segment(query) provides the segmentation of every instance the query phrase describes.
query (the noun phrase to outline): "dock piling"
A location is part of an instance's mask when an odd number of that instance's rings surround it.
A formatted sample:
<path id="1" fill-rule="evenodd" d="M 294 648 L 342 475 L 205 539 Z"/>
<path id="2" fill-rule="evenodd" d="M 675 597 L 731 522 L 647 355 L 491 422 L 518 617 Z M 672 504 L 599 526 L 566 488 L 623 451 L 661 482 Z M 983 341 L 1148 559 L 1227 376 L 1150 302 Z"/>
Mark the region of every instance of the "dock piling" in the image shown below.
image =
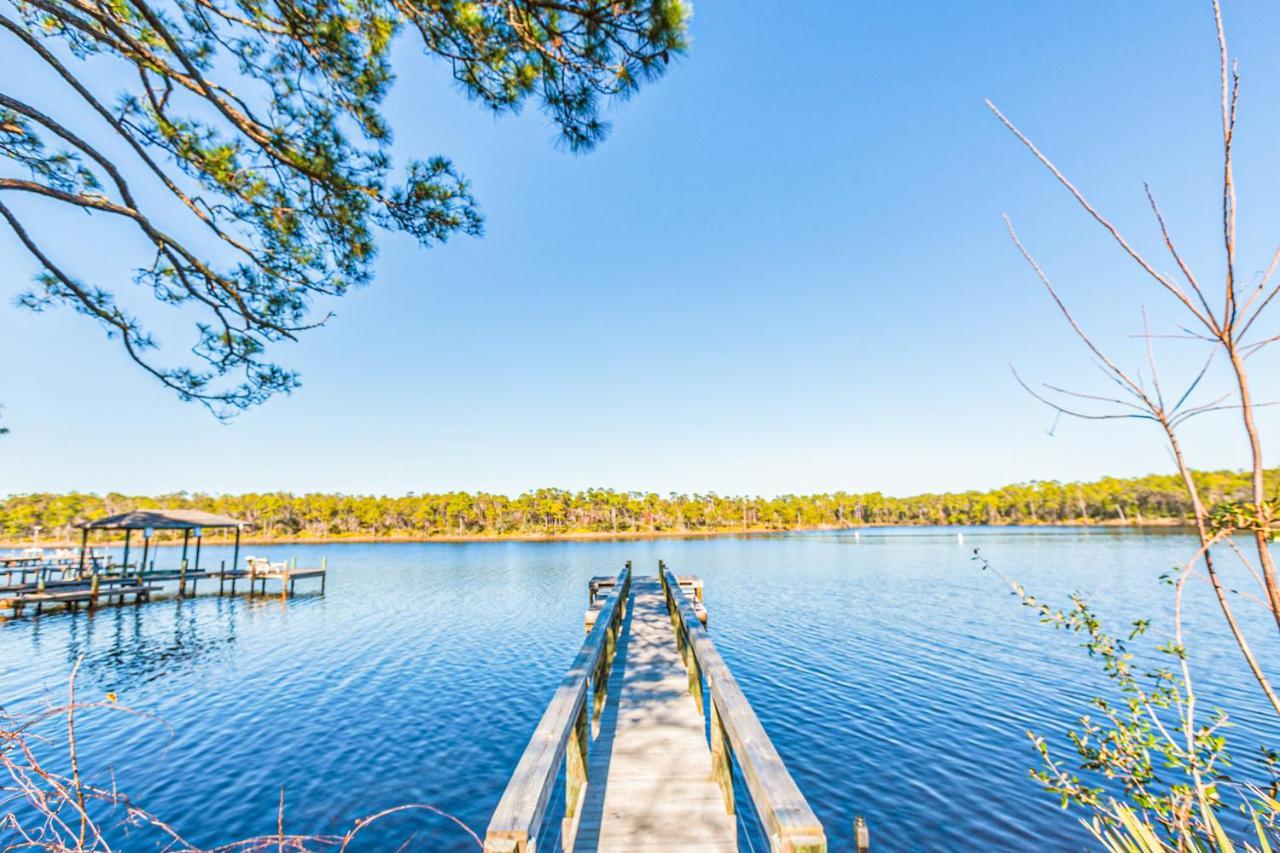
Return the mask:
<path id="1" fill-rule="evenodd" d="M 860 815 L 855 818 L 854 831 L 857 853 L 869 853 L 870 847 L 869 830 L 864 817 Z"/>

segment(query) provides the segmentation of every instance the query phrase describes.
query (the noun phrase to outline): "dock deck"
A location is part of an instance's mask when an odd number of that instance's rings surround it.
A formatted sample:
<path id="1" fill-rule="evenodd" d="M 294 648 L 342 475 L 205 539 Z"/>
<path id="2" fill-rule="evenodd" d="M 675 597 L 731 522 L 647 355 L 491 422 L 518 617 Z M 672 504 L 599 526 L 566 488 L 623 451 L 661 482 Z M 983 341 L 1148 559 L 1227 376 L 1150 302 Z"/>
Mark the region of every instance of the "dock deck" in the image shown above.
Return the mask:
<path id="1" fill-rule="evenodd" d="M 249 594 L 267 595 L 267 581 L 278 582 L 280 598 L 294 596 L 298 580 L 319 579 L 319 593 L 324 594 L 327 581 L 327 558 L 322 558 L 320 567 L 297 567 L 296 562 L 275 564 L 267 568 L 229 569 L 224 564 L 217 570 L 188 570 L 185 561 L 180 568 L 172 570 L 144 570 L 127 565 L 113 565 L 101 570 L 95 568 L 78 576 L 53 579 L 46 573 L 56 570 L 62 573 L 65 567 L 50 565 L 23 568 L 15 571 L 37 572 L 39 580 L 0 584 L 0 611 L 8 610 L 13 618 L 21 617 L 29 605 L 37 616 L 48 606 L 59 605 L 64 609 L 75 610 L 82 605 L 91 610 L 102 604 L 124 604 L 128 596 L 137 604 L 151 600 L 152 593 L 166 590 L 165 584 L 177 584 L 175 591 L 178 599 L 197 595 L 199 580 L 217 580 L 219 597 L 228 591 L 235 596 L 237 581 L 247 581 Z"/>
<path id="2" fill-rule="evenodd" d="M 661 586 L 655 576 L 635 580 L 629 616 L 624 622 L 614 667 L 614 678 L 606 696 L 588 766 L 588 779 L 604 779 L 603 785 L 589 785 L 572 849 L 581 853 L 662 850 L 680 850 L 692 853 L 734 853 L 737 849 L 735 816 L 726 811 L 722 792 L 713 778 L 711 755 L 704 732 L 705 722 L 689 689 L 689 679 L 679 652 Z"/>
<path id="3" fill-rule="evenodd" d="M 803 798 L 707 633 L 704 610 L 688 599 L 685 588 L 701 597 L 701 579 L 675 576 L 661 564 L 659 577 L 631 577 L 630 564 L 616 579 L 592 579 L 587 638 L 544 713 L 494 813 L 485 837 L 485 853 L 535 853 L 546 848 L 544 818 L 562 763 L 565 769 L 564 817 L 559 826 L 559 847 L 582 853 L 677 850 L 693 853 L 726 853 L 739 850 L 732 775 L 735 757 L 772 853 L 826 853 L 825 831 Z M 605 602 L 594 600 L 608 590 Z"/>

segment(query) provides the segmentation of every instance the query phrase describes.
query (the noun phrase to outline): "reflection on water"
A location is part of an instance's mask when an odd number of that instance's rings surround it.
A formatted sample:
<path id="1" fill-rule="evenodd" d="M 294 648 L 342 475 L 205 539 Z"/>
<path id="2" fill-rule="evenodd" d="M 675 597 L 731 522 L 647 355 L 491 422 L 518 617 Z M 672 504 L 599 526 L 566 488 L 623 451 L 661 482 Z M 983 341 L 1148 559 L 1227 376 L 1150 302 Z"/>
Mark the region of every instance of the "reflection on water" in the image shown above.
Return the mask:
<path id="1" fill-rule="evenodd" d="M 68 666 L 80 659 L 82 676 L 115 692 L 126 691 L 153 679 L 187 671 L 194 667 L 217 665 L 219 658 L 232 653 L 236 637 L 237 611 L 247 605 L 246 601 L 222 599 L 214 602 L 211 615 L 202 619 L 196 612 L 201 605 L 189 600 L 178 602 L 154 615 L 147 613 L 148 605 L 106 608 L 85 618 L 68 618 L 66 627 L 65 658 Z M 32 633 L 38 634 L 46 626 L 37 626 Z"/>
<path id="2" fill-rule="evenodd" d="M 866 814 L 878 849 L 1079 849 L 1089 842 L 1085 832 L 1026 778 L 1035 761 L 1024 731 L 1054 732 L 1079 713 L 1101 679 L 1072 639 L 1043 628 L 970 559 L 973 547 L 1037 593 L 1054 598 L 1079 589 L 1116 623 L 1167 613 L 1167 591 L 1156 578 L 1194 550 L 1185 534 L 1093 530 L 974 529 L 960 542 L 954 529 L 910 529 L 707 539 L 566 543 L 401 544 L 256 547 L 264 556 L 330 564 L 327 594 L 291 598 L 201 597 L 14 621 L 0 627 L 0 682 L 5 710 L 22 711 L 65 696 L 67 676 L 79 659 L 82 697 L 118 693 L 121 703 L 155 713 L 165 725 L 110 715 L 86 716 L 82 736 L 86 766 L 113 772 L 122 789 L 200 844 L 274 831 L 281 786 L 286 794 L 286 831 L 341 833 L 357 818 L 400 803 L 433 803 L 481 831 L 560 676 L 581 642 L 587 578 L 616 571 L 627 558 L 644 574 L 663 558 L 676 572 L 702 574 L 716 642 L 838 850 L 849 850 L 854 815 Z M 1193 593 L 1187 620 L 1209 698 L 1237 712 L 1237 756 L 1250 752 L 1266 719 L 1204 590 Z M 361 849 L 466 850 L 472 842 L 446 820 L 417 813 L 371 828 Z M 210 547 L 211 562 L 230 556 Z"/>

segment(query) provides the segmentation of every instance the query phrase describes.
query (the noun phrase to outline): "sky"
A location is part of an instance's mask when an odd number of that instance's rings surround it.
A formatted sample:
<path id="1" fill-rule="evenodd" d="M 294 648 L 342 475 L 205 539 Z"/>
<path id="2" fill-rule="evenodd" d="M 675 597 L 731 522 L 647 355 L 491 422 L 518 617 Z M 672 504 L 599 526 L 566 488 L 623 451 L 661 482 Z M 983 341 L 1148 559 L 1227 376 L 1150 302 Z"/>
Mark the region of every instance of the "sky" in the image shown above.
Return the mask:
<path id="1" fill-rule="evenodd" d="M 445 153 L 469 178 L 487 217 L 486 234 L 425 251 L 403 237 L 383 238 L 375 283 L 342 299 L 330 324 L 275 352 L 278 361 L 301 372 L 303 387 L 223 424 L 146 377 L 95 324 L 63 308 L 35 315 L 13 304 L 36 268 L 12 234 L 0 229 L 0 388 L 9 435 L 0 438 L 0 494 L 42 491 L 328 491 L 393 494 L 475 489 L 512 494 L 543 486 L 764 495 L 842 490 L 899 494 L 988 487 L 1036 479 L 1079 480 L 1171 470 L 1158 430 L 1140 421 L 1059 421 L 1013 380 L 1011 363 L 1027 378 L 1098 393 L 1110 390 L 1009 240 L 1004 213 L 1091 333 L 1125 364 L 1141 368 L 1141 310 L 1157 331 L 1174 332 L 1181 317 L 984 107 L 992 99 L 1163 269 L 1170 269 L 1142 191 L 1149 181 L 1191 265 L 1208 281 L 1222 279 L 1217 40 L 1208 2 L 801 2 L 699 0 L 692 21 L 692 47 L 661 80 L 607 111 L 614 128 L 605 144 L 585 156 L 567 152 L 538 110 L 498 117 L 461 95 L 446 69 L 405 40 L 396 47 L 397 85 L 387 104 L 399 158 Z M 1280 238 L 1280 199 L 1274 142 L 1280 127 L 1280 7 L 1226 0 L 1227 32 L 1244 77 L 1237 148 L 1242 278 L 1254 281 Z M 82 278 L 130 293 L 109 223 L 35 203 L 23 207 L 63 264 Z M 1247 462 L 1233 412 L 1195 421 L 1185 437 L 1195 466 L 1237 469 Z M 71 103 L 58 86 L 7 45 L 0 53 L 0 78 L 15 95 L 57 106 Z M 1195 343 L 1160 340 L 1162 376 L 1170 387 L 1202 357 Z M 161 353 L 180 360 L 192 334 L 181 318 L 161 318 Z M 1274 361 L 1264 353 L 1253 366 L 1262 399 L 1274 390 Z M 1280 439 L 1274 415 L 1263 412 L 1263 439 Z M 1226 375 L 1215 367 L 1207 384 L 1225 388 Z"/>

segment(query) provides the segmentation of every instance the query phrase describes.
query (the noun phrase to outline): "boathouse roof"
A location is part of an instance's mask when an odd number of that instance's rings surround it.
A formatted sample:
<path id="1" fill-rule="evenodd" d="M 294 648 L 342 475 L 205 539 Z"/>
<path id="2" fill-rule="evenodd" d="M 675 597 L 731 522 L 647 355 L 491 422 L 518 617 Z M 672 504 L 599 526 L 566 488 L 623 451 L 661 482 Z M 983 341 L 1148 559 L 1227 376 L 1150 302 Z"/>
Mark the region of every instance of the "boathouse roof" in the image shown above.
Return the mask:
<path id="1" fill-rule="evenodd" d="M 114 515 L 76 525 L 86 529 L 114 529 L 121 530 L 150 528 L 155 529 L 240 528 L 244 522 L 228 516 L 198 510 L 182 509 L 156 509 L 136 511 Z"/>

